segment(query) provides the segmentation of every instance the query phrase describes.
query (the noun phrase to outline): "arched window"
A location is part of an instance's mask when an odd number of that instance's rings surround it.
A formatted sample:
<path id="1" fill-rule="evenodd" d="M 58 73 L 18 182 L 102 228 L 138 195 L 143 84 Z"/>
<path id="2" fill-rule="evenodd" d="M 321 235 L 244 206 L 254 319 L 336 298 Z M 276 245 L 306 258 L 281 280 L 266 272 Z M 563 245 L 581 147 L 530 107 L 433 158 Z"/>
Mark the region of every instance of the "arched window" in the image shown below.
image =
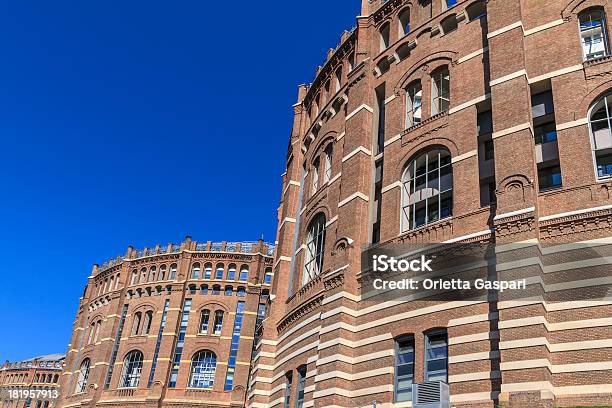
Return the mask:
<path id="1" fill-rule="evenodd" d="M 142 334 L 148 335 L 150 332 L 151 327 L 153 318 L 153 312 L 148 310 L 145 314 L 142 331 L 143 332 Z"/>
<path id="2" fill-rule="evenodd" d="M 147 274 L 146 268 L 142 268 L 141 271 L 140 279 L 139 283 L 144 283 L 146 282 Z"/>
<path id="3" fill-rule="evenodd" d="M 486 15 L 486 5 L 485 1 L 481 0 L 477 0 L 477 1 L 469 5 L 466 9 L 468 20 L 471 21 L 482 18 Z"/>
<path id="4" fill-rule="evenodd" d="M 141 319 L 142 321 L 142 316 L 141 312 L 137 312 L 134 316 L 134 317 L 131 334 L 133 336 L 138 335 L 140 329 Z"/>
<path id="5" fill-rule="evenodd" d="M 232 264 L 230 264 L 228 268 L 227 276 L 227 280 L 235 280 L 236 274 L 236 265 Z"/>
<path id="6" fill-rule="evenodd" d="M 216 268 L 215 279 L 223 279 L 224 264 L 218 264 Z"/>
<path id="7" fill-rule="evenodd" d="M 195 263 L 192 267 L 192 279 L 199 279 L 200 277 L 200 265 L 199 263 Z"/>
<path id="8" fill-rule="evenodd" d="M 317 192 L 319 184 L 319 171 L 320 161 L 318 157 L 314 160 L 312 167 L 311 174 L 311 195 L 313 195 Z"/>
<path id="9" fill-rule="evenodd" d="M 325 228 L 326 219 L 324 214 L 319 213 L 312 221 L 308 229 L 308 233 L 306 243 L 304 270 L 302 284 L 305 284 L 321 273 L 324 260 L 324 256 L 325 236 L 326 232 Z"/>
<path id="10" fill-rule="evenodd" d="M 221 286 L 217 284 L 214 284 L 212 288 L 212 294 L 215 295 L 219 295 L 220 293 Z"/>
<path id="11" fill-rule="evenodd" d="M 211 279 L 212 275 L 212 264 L 206 264 L 204 270 L 204 279 Z"/>
<path id="12" fill-rule="evenodd" d="M 114 290 L 114 283 L 115 279 L 114 276 L 111 276 L 110 281 L 109 289 L 110 291 Z"/>
<path id="13" fill-rule="evenodd" d="M 399 36 L 400 38 L 410 33 L 410 8 L 406 8 L 399 13 L 399 20 L 398 18 L 399 26 Z"/>
<path id="14" fill-rule="evenodd" d="M 387 22 L 381 26 L 379 33 L 380 37 L 380 52 L 384 51 L 389 47 L 390 43 L 390 24 Z"/>
<path id="15" fill-rule="evenodd" d="M 592 146 L 598 180 L 612 177 L 612 92 L 597 101 L 591 109 L 589 114 L 590 128 Z"/>
<path id="16" fill-rule="evenodd" d="M 131 285 L 135 285 L 137 284 L 138 274 L 137 270 L 133 270 L 132 273 L 132 275 L 130 283 Z"/>
<path id="17" fill-rule="evenodd" d="M 324 182 L 326 183 L 330 181 L 332 177 L 332 164 L 333 152 L 333 148 L 332 144 L 330 144 L 326 147 L 325 151 L 324 162 Z"/>
<path id="18" fill-rule="evenodd" d="M 419 155 L 410 161 L 403 174 L 402 178 L 401 231 L 403 232 L 452 216 L 452 190 L 453 186 L 451 156 L 445 148 L 435 147 Z"/>
<path id="19" fill-rule="evenodd" d="M 268 285 L 271 283 L 273 275 L 272 270 L 271 268 L 267 268 L 265 271 L 264 284 Z"/>
<path id="20" fill-rule="evenodd" d="M 134 388 L 138 387 L 141 375 L 143 362 L 143 353 L 137 350 L 135 350 L 128 353 L 125 357 L 123 367 L 123 371 L 121 379 L 120 387 L 125 388 Z"/>
<path id="21" fill-rule="evenodd" d="M 166 279 L 166 265 L 162 265 L 161 267 L 160 265 L 160 272 L 158 278 L 158 280 L 162 281 Z"/>
<path id="22" fill-rule="evenodd" d="M 100 319 L 96 324 L 94 337 L 93 339 L 93 343 L 96 343 L 98 339 L 102 323 L 102 322 Z"/>
<path id="23" fill-rule="evenodd" d="M 342 67 L 339 67 L 335 72 L 334 78 L 335 84 L 335 92 L 337 92 L 341 89 L 342 83 Z"/>
<path id="24" fill-rule="evenodd" d="M 225 296 L 232 296 L 233 294 L 233 287 L 230 285 L 226 286 L 225 287 Z"/>
<path id="25" fill-rule="evenodd" d="M 605 14 L 603 8 L 591 8 L 580 13 L 578 16 L 580 27 L 580 34 L 583 52 L 583 56 L 585 61 L 603 57 L 610 55 Z"/>
<path id="26" fill-rule="evenodd" d="M 196 353 L 192 359 L 190 374 L 189 385 L 190 388 L 213 388 L 216 366 L 216 356 L 213 352 L 206 350 Z"/>
<path id="27" fill-rule="evenodd" d="M 89 334 L 87 343 L 90 344 L 93 342 L 93 338 L 95 333 L 95 322 L 92 322 L 89 328 Z"/>
<path id="28" fill-rule="evenodd" d="M 215 317 L 213 330 L 213 334 L 217 335 L 221 335 L 222 329 L 224 313 L 222 310 L 217 310 L 215 313 Z"/>
<path id="29" fill-rule="evenodd" d="M 176 264 L 172 264 L 170 267 L 170 274 L 169 279 L 172 280 L 176 279 L 177 270 L 177 266 Z"/>
<path id="30" fill-rule="evenodd" d="M 149 273 L 148 282 L 153 282 L 155 281 L 156 267 L 155 268 L 154 266 L 149 269 Z"/>
<path id="31" fill-rule="evenodd" d="M 406 89 L 406 128 L 412 127 L 421 122 L 422 114 L 422 89 L 421 82 L 417 80 L 410 83 Z"/>
<path id="32" fill-rule="evenodd" d="M 246 288 L 241 286 L 237 288 L 237 295 L 238 297 L 242 297 L 246 296 Z"/>
<path id="33" fill-rule="evenodd" d="M 432 115 L 444 112 L 448 110 L 450 105 L 450 78 L 449 71 L 447 66 L 443 66 L 432 72 Z"/>
<path id="34" fill-rule="evenodd" d="M 239 280 L 244 282 L 248 281 L 248 277 L 249 271 L 248 266 L 244 265 L 241 268 L 239 279 Z"/>
<path id="35" fill-rule="evenodd" d="M 208 332 L 210 316 L 210 310 L 206 309 L 203 309 L 201 313 L 199 334 L 200 333 L 205 334 Z"/>
<path id="36" fill-rule="evenodd" d="M 89 358 L 86 358 L 82 363 L 77 374 L 78 375 L 77 380 L 76 386 L 75 393 L 81 393 L 85 392 L 89 375 L 91 362 Z"/>

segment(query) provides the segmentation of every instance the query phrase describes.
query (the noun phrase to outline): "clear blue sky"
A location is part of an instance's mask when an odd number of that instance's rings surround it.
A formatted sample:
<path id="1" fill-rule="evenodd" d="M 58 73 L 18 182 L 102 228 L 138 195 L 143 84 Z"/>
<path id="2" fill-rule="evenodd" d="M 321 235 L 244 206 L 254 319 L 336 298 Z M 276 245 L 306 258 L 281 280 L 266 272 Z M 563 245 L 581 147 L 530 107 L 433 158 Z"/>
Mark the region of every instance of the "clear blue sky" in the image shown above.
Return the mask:
<path id="1" fill-rule="evenodd" d="M 21 1 L 0 4 L 0 238 L 0 362 L 66 351 L 79 298 L 92 265 L 123 253 L 129 244 L 141 248 L 148 244 L 179 242 L 189 233 L 196 240 L 256 240 L 263 234 L 267 241 L 273 241 L 284 161 L 298 84 L 312 81 L 316 66 L 324 62 L 327 49 L 335 45 L 342 31 L 351 27 L 360 8 L 359 0 L 315 0 L 286 2 L 256 1 L 215 2 L 190 0 L 178 1 Z"/>

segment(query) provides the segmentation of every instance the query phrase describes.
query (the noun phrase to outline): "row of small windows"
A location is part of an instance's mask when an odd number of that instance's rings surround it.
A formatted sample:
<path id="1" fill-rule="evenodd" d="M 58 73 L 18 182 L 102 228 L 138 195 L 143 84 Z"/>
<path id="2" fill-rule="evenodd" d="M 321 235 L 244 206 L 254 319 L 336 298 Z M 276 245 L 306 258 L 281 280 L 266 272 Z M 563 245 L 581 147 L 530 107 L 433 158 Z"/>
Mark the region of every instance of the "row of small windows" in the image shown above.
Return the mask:
<path id="1" fill-rule="evenodd" d="M 11 400 L 3 400 L 2 403 L 2 408 L 18 408 L 20 402 L 19 400 L 15 400 L 9 399 Z M 37 400 L 36 403 L 35 408 L 49 408 L 50 404 L 50 400 L 41 401 L 43 400 Z M 30 408 L 32 401 L 33 400 L 26 400 L 25 404 L 25 408 Z"/>
<path id="2" fill-rule="evenodd" d="M 59 379 L 59 374 L 50 374 L 38 373 L 34 375 L 33 383 L 57 383 Z M 3 379 L 3 383 L 26 383 L 30 378 L 28 374 L 24 373 L 20 374 L 10 374 L 6 375 Z"/>
<path id="3" fill-rule="evenodd" d="M 188 387 L 193 388 L 202 388 L 209 389 L 213 388 L 217 362 L 217 356 L 211 351 L 205 349 L 194 354 L 191 361 L 190 373 Z M 139 386 L 142 374 L 144 357 L 142 352 L 138 350 L 134 350 L 127 353 L 123 361 L 123 367 L 119 383 L 119 388 L 136 388 Z M 82 393 L 86 391 L 91 367 L 91 360 L 87 358 L 83 360 L 77 373 L 77 377 L 75 393 Z"/>
<path id="4" fill-rule="evenodd" d="M 203 295 L 210 295 L 208 294 L 216 295 L 220 295 L 222 290 L 221 285 L 213 285 L 209 290 L 209 286 L 205 284 L 199 286 L 199 288 L 195 285 L 189 285 L 189 293 L 192 295 L 196 295 L 198 292 Z M 234 292 L 234 288 L 230 285 L 226 285 L 223 289 L 224 296 L 233 296 Z M 246 296 L 246 288 L 242 286 L 239 286 L 236 291 L 236 295 L 239 297 L 243 297 Z"/>
<path id="5" fill-rule="evenodd" d="M 159 274 L 155 266 L 150 267 L 148 272 L 146 268 L 142 268 L 139 274 L 138 270 L 133 270 L 131 276 L 130 285 L 135 285 L 150 282 L 170 280 L 175 280 L 177 272 L 177 264 L 171 264 L 168 272 L 166 264 L 159 267 Z"/>
<path id="6" fill-rule="evenodd" d="M 119 285 L 119 273 L 115 276 L 111 276 L 110 278 L 105 278 L 104 281 L 98 283 L 94 285 L 94 290 L 97 296 L 101 296 L 101 295 L 109 292 L 118 289 Z"/>
<path id="7" fill-rule="evenodd" d="M 249 273 L 248 267 L 244 264 L 241 268 L 238 276 L 237 273 L 236 264 L 230 264 L 224 279 L 234 281 L 237 277 L 239 281 L 247 281 Z M 205 264 L 203 274 L 201 271 L 201 265 L 198 263 L 193 263 L 191 271 L 191 279 L 212 279 L 213 273 L 212 264 Z M 214 275 L 214 279 L 221 280 L 223 277 L 225 269 L 223 264 L 217 264 Z"/>

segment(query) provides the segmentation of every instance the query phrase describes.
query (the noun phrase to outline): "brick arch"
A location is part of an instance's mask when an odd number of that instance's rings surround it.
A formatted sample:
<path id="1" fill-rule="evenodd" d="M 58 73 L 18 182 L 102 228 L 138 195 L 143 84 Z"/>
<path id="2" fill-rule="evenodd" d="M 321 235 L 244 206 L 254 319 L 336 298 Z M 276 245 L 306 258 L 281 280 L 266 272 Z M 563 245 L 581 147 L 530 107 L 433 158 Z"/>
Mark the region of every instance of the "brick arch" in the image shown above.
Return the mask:
<path id="1" fill-rule="evenodd" d="M 224 305 L 223 303 L 215 301 L 209 301 L 201 305 L 196 309 L 199 315 L 204 309 L 207 309 L 213 312 L 217 310 L 222 310 L 227 313 L 231 312 L 230 311 L 227 305 Z"/>
<path id="2" fill-rule="evenodd" d="M 567 3 L 566 7 L 562 10 L 561 14 L 562 18 L 566 20 L 570 20 L 573 18 L 577 18 L 577 14 L 589 8 L 598 6 L 603 7 L 608 4 L 608 0 L 572 0 Z"/>
<path id="3" fill-rule="evenodd" d="M 394 171 L 394 180 L 401 180 L 405 168 L 410 161 L 421 152 L 433 147 L 440 146 L 445 148 L 450 152 L 451 158 L 459 156 L 459 150 L 454 141 L 446 137 L 436 137 L 438 138 L 429 139 L 414 146 L 403 155 L 396 165 Z"/>
<path id="4" fill-rule="evenodd" d="M 141 311 L 145 312 L 145 310 L 142 309 L 147 309 L 146 311 L 150 310 L 152 310 L 155 312 L 157 311 L 157 307 L 152 303 L 148 301 L 142 303 L 137 305 L 132 311 L 132 313 L 135 313 Z"/>
<path id="5" fill-rule="evenodd" d="M 578 108 L 574 114 L 576 119 L 584 118 L 588 118 L 589 111 L 594 104 L 601 98 L 607 94 L 612 92 L 612 78 L 588 92 L 582 99 L 578 105 Z"/>
<path id="6" fill-rule="evenodd" d="M 452 51 L 441 51 L 427 56 L 416 62 L 406 70 L 406 73 L 399 79 L 394 88 L 395 95 L 400 95 L 408 84 L 417 79 L 422 79 L 430 75 L 431 72 L 443 65 L 448 65 L 450 70 L 452 63 L 456 58 L 457 53 Z"/>
<path id="7" fill-rule="evenodd" d="M 310 164 L 321 152 L 330 142 L 334 145 L 338 133 L 335 131 L 329 131 L 323 136 L 319 139 L 314 148 L 310 148 L 307 156 L 304 161 Z"/>

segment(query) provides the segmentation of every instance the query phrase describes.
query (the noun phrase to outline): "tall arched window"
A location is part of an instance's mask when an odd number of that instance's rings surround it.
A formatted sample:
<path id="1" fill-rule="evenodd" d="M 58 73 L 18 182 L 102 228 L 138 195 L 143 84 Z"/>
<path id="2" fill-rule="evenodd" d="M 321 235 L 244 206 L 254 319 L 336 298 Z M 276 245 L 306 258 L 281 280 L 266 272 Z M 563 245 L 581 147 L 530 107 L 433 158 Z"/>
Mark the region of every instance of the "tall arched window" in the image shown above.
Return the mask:
<path id="1" fill-rule="evenodd" d="M 341 89 L 342 83 L 342 67 L 339 67 L 335 72 L 334 78 L 335 86 L 335 92 L 337 92 Z"/>
<path id="2" fill-rule="evenodd" d="M 154 266 L 149 269 L 149 273 L 148 282 L 154 282 L 155 280 L 156 270 L 156 266 L 155 268 Z"/>
<path id="3" fill-rule="evenodd" d="M 421 82 L 417 80 L 410 83 L 406 89 L 406 128 L 411 127 L 421 122 L 422 114 L 422 89 Z"/>
<path id="4" fill-rule="evenodd" d="M 332 177 L 332 166 L 333 150 L 333 146 L 334 145 L 330 144 L 326 147 L 324 154 L 324 182 L 326 183 L 330 181 Z"/>
<path id="5" fill-rule="evenodd" d="M 324 213 L 319 213 L 312 221 L 308 229 L 306 244 L 304 268 L 302 284 L 305 284 L 320 274 L 322 270 L 324 259 L 324 252 L 326 229 L 326 219 Z"/>
<path id="6" fill-rule="evenodd" d="M 311 195 L 313 195 L 317 192 L 319 184 L 319 170 L 320 162 L 319 158 L 316 158 L 313 163 L 311 171 Z"/>
<path id="7" fill-rule="evenodd" d="M 410 8 L 406 8 L 399 13 L 399 20 L 398 18 L 399 26 L 399 36 L 400 38 L 410 33 Z"/>
<path id="8" fill-rule="evenodd" d="M 81 393 L 85 392 L 89 375 L 90 367 L 91 362 L 89 358 L 85 358 L 79 368 L 76 386 L 75 393 Z"/>
<path id="9" fill-rule="evenodd" d="M 176 264 L 172 264 L 170 267 L 170 274 L 169 279 L 172 280 L 176 279 L 177 270 L 177 266 Z"/>
<path id="10" fill-rule="evenodd" d="M 140 279 L 139 283 L 144 283 L 146 282 L 147 274 L 146 268 L 142 268 L 140 274 Z"/>
<path id="11" fill-rule="evenodd" d="M 218 264 L 216 268 L 215 277 L 215 279 L 223 279 L 224 264 Z"/>
<path id="12" fill-rule="evenodd" d="M 241 267 L 240 273 L 239 280 L 244 282 L 248 281 L 249 270 L 248 267 L 249 266 L 243 265 Z"/>
<path id="13" fill-rule="evenodd" d="M 232 264 L 230 264 L 228 268 L 227 276 L 227 280 L 235 280 L 236 274 L 236 265 Z"/>
<path id="14" fill-rule="evenodd" d="M 145 314 L 144 320 L 142 328 L 142 334 L 148 335 L 150 332 L 151 327 L 153 318 L 153 312 L 148 310 Z"/>
<path id="15" fill-rule="evenodd" d="M 134 317 L 131 334 L 133 336 L 137 335 L 139 333 L 142 316 L 141 312 L 137 312 L 134 316 Z"/>
<path id="16" fill-rule="evenodd" d="M 433 71 L 431 75 L 432 81 L 432 115 L 434 115 L 447 111 L 450 105 L 450 78 L 448 66 L 442 66 Z"/>
<path id="17" fill-rule="evenodd" d="M 136 285 L 137 284 L 138 274 L 137 270 L 133 270 L 132 273 L 130 284 L 132 285 Z"/>
<path id="18" fill-rule="evenodd" d="M 205 335 L 208 331 L 210 316 L 210 310 L 206 309 L 205 309 L 201 311 L 200 327 L 199 332 L 200 333 Z"/>
<path id="19" fill-rule="evenodd" d="M 583 52 L 583 56 L 585 61 L 603 57 L 610 55 L 605 14 L 603 9 L 598 7 L 589 9 L 581 12 L 578 16 L 580 27 L 580 34 Z"/>
<path id="20" fill-rule="evenodd" d="M 162 281 L 166 279 L 166 265 L 162 265 L 161 267 L 160 265 L 160 272 L 158 278 L 158 280 Z"/>
<path id="21" fill-rule="evenodd" d="M 213 333 L 216 335 L 220 335 L 222 331 L 223 320 L 224 316 L 224 312 L 221 310 L 217 310 L 215 313 L 215 318 L 214 322 Z"/>
<path id="22" fill-rule="evenodd" d="M 597 101 L 591 109 L 589 115 L 592 146 L 597 176 L 598 179 L 612 178 L 612 93 L 611 92 Z"/>
<path id="23" fill-rule="evenodd" d="M 386 23 L 381 26 L 379 33 L 380 37 L 380 52 L 384 51 L 389 47 L 390 43 L 390 23 Z"/>
<path id="24" fill-rule="evenodd" d="M 125 357 L 123 367 L 123 371 L 121 379 L 120 387 L 125 388 L 134 388 L 138 387 L 141 375 L 143 362 L 143 353 L 137 350 L 135 350 L 128 353 Z"/>
<path id="25" fill-rule="evenodd" d="M 204 279 L 211 279 L 212 275 L 212 265 L 209 263 L 205 265 L 204 270 Z"/>
<path id="26" fill-rule="evenodd" d="M 102 323 L 102 322 L 100 319 L 96 324 L 94 337 L 93 339 L 93 343 L 96 343 L 98 339 Z"/>
<path id="27" fill-rule="evenodd" d="M 199 279 L 200 277 L 200 265 L 199 263 L 195 263 L 192 267 L 192 279 Z"/>
<path id="28" fill-rule="evenodd" d="M 190 373 L 189 386 L 191 388 L 213 388 L 217 361 L 216 356 L 212 351 L 204 350 L 195 354 L 192 360 Z"/>
<path id="29" fill-rule="evenodd" d="M 403 174 L 402 179 L 401 230 L 403 232 L 452 216 L 452 190 L 453 186 L 451 156 L 449 152 L 443 147 L 436 147 L 426 151 L 410 161 Z"/>

